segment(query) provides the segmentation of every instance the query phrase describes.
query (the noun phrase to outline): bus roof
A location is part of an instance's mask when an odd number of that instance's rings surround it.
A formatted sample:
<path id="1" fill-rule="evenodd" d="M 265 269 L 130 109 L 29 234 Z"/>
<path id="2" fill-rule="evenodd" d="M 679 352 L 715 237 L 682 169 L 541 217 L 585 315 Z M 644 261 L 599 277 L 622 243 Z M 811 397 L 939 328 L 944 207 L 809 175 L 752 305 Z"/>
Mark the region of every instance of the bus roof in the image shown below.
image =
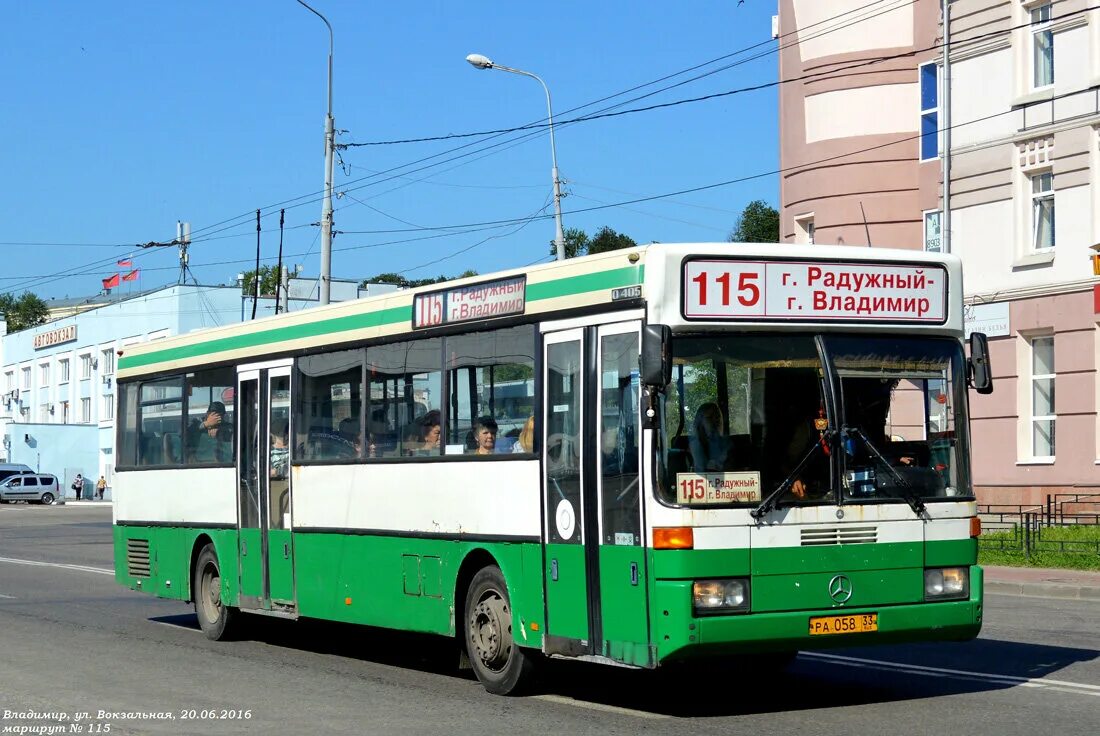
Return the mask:
<path id="1" fill-rule="evenodd" d="M 677 298 L 660 300 L 654 307 L 657 320 L 678 325 L 681 264 L 688 258 L 822 262 L 906 263 L 919 267 L 925 264 L 945 267 L 951 287 L 950 320 L 939 331 L 961 330 L 961 316 L 954 313 L 961 308 L 961 268 L 957 257 L 916 251 L 842 246 L 720 243 L 657 244 L 477 276 L 208 329 L 127 347 L 118 360 L 119 378 L 124 378 L 215 363 L 262 360 L 277 355 L 417 332 L 423 329 L 516 315 L 556 315 L 624 300 L 624 306 L 661 291 Z"/>

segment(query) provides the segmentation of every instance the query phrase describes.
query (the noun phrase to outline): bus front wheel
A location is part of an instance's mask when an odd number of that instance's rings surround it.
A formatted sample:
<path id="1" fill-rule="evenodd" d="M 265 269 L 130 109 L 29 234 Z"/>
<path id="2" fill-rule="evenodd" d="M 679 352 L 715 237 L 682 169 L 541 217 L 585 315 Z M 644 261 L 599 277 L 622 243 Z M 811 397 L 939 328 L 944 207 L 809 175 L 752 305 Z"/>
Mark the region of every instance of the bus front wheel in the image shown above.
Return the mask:
<path id="1" fill-rule="evenodd" d="M 200 626 L 206 637 L 212 640 L 224 640 L 230 638 L 237 618 L 240 614 L 233 608 L 224 604 L 221 594 L 222 590 L 220 566 L 214 546 L 208 543 L 201 551 L 197 559 L 193 574 L 192 587 L 192 595 L 195 609 Z"/>
<path id="2" fill-rule="evenodd" d="M 512 610 L 505 580 L 499 568 L 492 566 L 481 569 L 472 579 L 466 598 L 464 624 L 465 644 L 469 660 L 479 681 L 490 693 L 502 695 L 516 694 L 528 684 L 532 676 L 533 665 L 530 655 L 514 642 Z"/>

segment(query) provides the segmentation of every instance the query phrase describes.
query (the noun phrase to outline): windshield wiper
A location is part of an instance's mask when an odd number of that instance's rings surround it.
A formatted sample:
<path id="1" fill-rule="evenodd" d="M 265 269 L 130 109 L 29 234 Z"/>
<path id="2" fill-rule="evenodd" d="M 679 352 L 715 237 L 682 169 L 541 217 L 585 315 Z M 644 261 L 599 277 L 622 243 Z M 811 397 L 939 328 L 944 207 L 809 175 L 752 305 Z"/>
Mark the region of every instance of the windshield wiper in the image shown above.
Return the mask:
<path id="1" fill-rule="evenodd" d="M 815 441 L 810 449 L 803 457 L 791 473 L 754 509 L 749 512 L 753 518 L 758 520 L 770 511 L 776 508 L 778 500 L 797 478 L 803 468 L 816 453 L 824 448 L 821 441 Z M 832 433 L 826 433 L 827 441 L 831 441 Z"/>
<path id="2" fill-rule="evenodd" d="M 882 463 L 893 476 L 897 482 L 899 490 L 883 488 L 889 493 L 906 501 L 913 510 L 919 517 L 925 510 L 925 504 L 913 487 L 904 477 L 895 470 L 893 466 L 870 440 L 860 427 L 845 427 L 842 431 L 849 437 L 856 437 L 860 439 L 868 450 L 878 461 Z"/>

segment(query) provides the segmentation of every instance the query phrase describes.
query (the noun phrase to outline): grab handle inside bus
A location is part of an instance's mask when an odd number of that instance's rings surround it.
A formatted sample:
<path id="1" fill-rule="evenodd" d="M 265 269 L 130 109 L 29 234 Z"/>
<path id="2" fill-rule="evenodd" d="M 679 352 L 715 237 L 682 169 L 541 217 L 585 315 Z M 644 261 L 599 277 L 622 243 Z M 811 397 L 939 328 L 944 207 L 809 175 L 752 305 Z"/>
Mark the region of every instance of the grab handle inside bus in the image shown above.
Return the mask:
<path id="1" fill-rule="evenodd" d="M 671 329 L 668 325 L 658 324 L 646 324 L 642 330 L 641 353 L 641 363 L 642 383 L 663 392 L 672 379 L 671 334 Z"/>
<path id="2" fill-rule="evenodd" d="M 990 394 L 993 390 L 992 372 L 989 358 L 988 339 L 984 333 L 975 332 L 970 334 L 970 357 L 968 362 L 971 386 L 980 394 Z"/>

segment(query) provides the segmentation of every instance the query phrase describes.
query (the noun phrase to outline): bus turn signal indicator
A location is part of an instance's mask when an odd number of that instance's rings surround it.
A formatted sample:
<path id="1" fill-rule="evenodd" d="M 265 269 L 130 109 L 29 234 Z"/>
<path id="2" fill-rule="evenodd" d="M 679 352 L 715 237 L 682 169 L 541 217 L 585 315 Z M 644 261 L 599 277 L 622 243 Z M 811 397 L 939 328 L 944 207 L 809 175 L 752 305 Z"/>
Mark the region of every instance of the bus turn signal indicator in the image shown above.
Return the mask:
<path id="1" fill-rule="evenodd" d="M 653 533 L 653 545 L 654 549 L 692 549 L 694 544 L 693 537 L 693 529 L 690 527 L 669 527 L 665 528 L 654 528 Z"/>
<path id="2" fill-rule="evenodd" d="M 981 534 L 981 518 L 976 516 L 970 518 L 970 538 L 978 538 Z"/>

